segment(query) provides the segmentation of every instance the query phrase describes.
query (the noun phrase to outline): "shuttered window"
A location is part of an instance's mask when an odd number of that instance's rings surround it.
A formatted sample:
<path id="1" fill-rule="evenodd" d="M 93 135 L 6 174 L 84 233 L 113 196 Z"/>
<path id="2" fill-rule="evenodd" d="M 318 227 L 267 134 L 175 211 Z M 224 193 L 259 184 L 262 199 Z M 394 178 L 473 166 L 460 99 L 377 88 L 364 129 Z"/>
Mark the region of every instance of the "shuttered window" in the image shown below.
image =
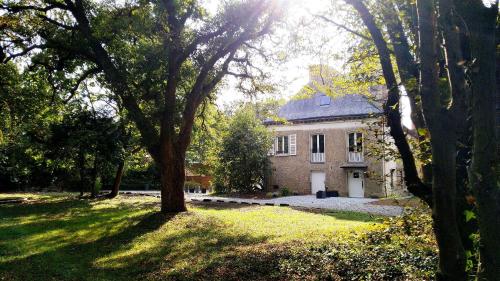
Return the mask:
<path id="1" fill-rule="evenodd" d="M 296 134 L 292 134 L 290 135 L 280 136 L 276 137 L 274 146 L 276 155 L 296 155 L 297 149 L 297 145 Z"/>
<path id="2" fill-rule="evenodd" d="M 279 155 L 288 154 L 289 152 L 289 137 L 287 136 L 278 136 L 276 140 L 276 154 Z"/>
<path id="3" fill-rule="evenodd" d="M 293 134 L 289 135 L 289 147 L 290 155 L 296 155 L 297 148 L 296 135 L 297 134 Z"/>

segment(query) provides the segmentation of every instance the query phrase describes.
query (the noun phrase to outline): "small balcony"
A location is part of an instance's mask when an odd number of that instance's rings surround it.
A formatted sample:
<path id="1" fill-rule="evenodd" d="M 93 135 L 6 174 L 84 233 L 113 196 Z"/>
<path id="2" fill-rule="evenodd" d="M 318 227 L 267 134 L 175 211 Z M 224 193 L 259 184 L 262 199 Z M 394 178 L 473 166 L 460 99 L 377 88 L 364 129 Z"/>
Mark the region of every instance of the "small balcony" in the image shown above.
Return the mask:
<path id="1" fill-rule="evenodd" d="M 364 161 L 362 152 L 348 152 L 348 162 L 362 162 Z"/>
<path id="2" fill-rule="evenodd" d="M 311 153 L 311 162 L 314 163 L 324 163 L 325 161 L 325 153 Z"/>

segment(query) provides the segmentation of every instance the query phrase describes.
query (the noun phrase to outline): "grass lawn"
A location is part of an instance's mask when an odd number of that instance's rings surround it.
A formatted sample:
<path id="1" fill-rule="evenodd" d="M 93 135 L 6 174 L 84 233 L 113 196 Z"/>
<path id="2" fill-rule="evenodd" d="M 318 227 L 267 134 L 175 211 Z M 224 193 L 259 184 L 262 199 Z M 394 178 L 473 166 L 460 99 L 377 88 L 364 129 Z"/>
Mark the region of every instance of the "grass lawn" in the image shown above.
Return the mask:
<path id="1" fill-rule="evenodd" d="M 72 194 L 0 194 L 0 198 L 23 196 L 32 199 L 25 203 L 0 205 L 0 280 L 203 280 L 282 279 L 275 271 L 271 277 L 269 262 L 279 258 L 274 253 L 296 253 L 320 245 L 348 240 L 360 233 L 381 229 L 380 219 L 369 215 L 349 212 L 311 212 L 284 207 L 245 205 L 188 205 L 189 212 L 168 216 L 159 215 L 159 199 L 151 197 L 119 197 L 113 200 L 79 200 Z M 250 275 L 245 277 L 238 275 L 242 269 Z"/>

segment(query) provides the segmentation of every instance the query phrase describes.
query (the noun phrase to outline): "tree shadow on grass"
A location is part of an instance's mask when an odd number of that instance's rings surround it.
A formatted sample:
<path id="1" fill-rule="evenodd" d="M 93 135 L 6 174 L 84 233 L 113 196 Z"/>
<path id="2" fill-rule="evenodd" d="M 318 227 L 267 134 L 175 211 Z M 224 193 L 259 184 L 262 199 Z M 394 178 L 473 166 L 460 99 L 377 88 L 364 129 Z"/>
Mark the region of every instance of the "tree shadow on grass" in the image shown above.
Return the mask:
<path id="1" fill-rule="evenodd" d="M 304 212 L 318 214 L 326 216 L 333 217 L 339 220 L 345 220 L 363 222 L 380 222 L 385 218 L 382 216 L 365 213 L 348 211 L 338 211 L 326 209 L 318 209 L 298 207 L 289 207 L 293 209 Z"/>
<path id="2" fill-rule="evenodd" d="M 233 203 L 225 202 L 190 202 L 189 204 L 198 208 L 203 209 L 224 210 L 251 208 L 250 209 L 261 207 L 260 205 L 248 204 Z"/>
<path id="3" fill-rule="evenodd" d="M 0 228 L 0 270 L 0 280 L 138 280 L 149 279 L 178 280 L 188 275 L 178 274 L 184 272 L 192 266 L 196 267 L 195 271 L 201 271 L 224 253 L 235 247 L 251 245 L 265 241 L 268 237 L 253 237 L 240 233 L 232 233 L 225 229 L 224 223 L 214 218 L 203 217 L 193 213 L 188 213 L 165 215 L 158 213 L 141 203 L 137 206 L 122 208 L 116 207 L 92 209 L 91 202 L 82 200 L 62 201 L 23 206 L 24 210 L 2 212 L 13 221 L 23 215 L 35 215 L 46 216 L 52 220 L 35 220 L 19 225 L 6 225 Z M 36 250 L 33 252 L 23 252 L 23 249 Z M 148 208 L 147 212 L 141 209 Z"/>

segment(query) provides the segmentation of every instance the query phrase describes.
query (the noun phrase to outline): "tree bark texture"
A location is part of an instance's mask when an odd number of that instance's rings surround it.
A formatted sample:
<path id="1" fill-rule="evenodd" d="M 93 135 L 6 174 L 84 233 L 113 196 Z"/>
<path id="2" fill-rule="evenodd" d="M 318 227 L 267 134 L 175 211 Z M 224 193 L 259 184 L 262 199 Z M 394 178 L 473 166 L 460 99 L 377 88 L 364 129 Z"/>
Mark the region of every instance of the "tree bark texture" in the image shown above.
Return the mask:
<path id="1" fill-rule="evenodd" d="M 457 140 L 456 129 L 456 121 L 448 106 L 441 104 L 441 94 L 438 84 L 439 75 L 437 35 L 437 20 L 434 2 L 430 0 L 419 0 L 417 4 L 419 27 L 419 45 L 421 67 L 420 72 L 420 93 L 422 98 L 424 117 L 430 133 L 431 139 L 433 184 L 433 214 L 434 230 L 439 250 L 439 267 L 437 275 L 437 280 L 455 281 L 466 280 L 465 261 L 465 255 L 457 222 L 456 205 L 456 144 Z"/>
<path id="2" fill-rule="evenodd" d="M 411 53 L 407 37 L 405 33 L 397 10 L 395 6 L 392 2 L 388 2 L 384 7 L 383 16 L 386 23 L 388 35 L 394 50 L 394 55 L 399 72 L 401 82 L 404 86 L 410 101 L 411 115 L 412 122 L 417 130 L 425 127 L 425 124 L 421 108 L 418 85 L 419 79 L 419 73 L 416 61 Z"/>
<path id="3" fill-rule="evenodd" d="M 160 151 L 161 155 L 160 156 L 161 162 L 157 163 L 160 167 L 161 195 L 162 198 L 161 203 L 161 212 L 166 213 L 183 212 L 187 210 L 185 205 L 184 194 L 185 168 L 185 152 L 179 151 L 171 140 L 166 140 L 161 142 L 162 146 Z"/>
<path id="4" fill-rule="evenodd" d="M 496 115 L 496 62 L 495 58 L 496 52 L 495 30 L 498 13 L 498 3 L 489 8 L 484 6 L 481 0 L 470 0 L 464 2 L 464 17 L 470 29 L 471 50 L 474 61 L 471 67 L 472 93 L 473 146 L 472 161 L 470 172 L 470 179 L 472 188 L 476 196 L 480 234 L 480 266 L 478 280 L 498 280 L 500 276 L 500 187 L 498 183 L 498 162 L 495 119 Z"/>
<path id="5" fill-rule="evenodd" d="M 120 186 L 124 171 L 125 164 L 125 160 L 121 160 L 117 168 L 113 184 L 111 191 L 107 196 L 109 198 L 114 198 L 118 195 Z"/>

